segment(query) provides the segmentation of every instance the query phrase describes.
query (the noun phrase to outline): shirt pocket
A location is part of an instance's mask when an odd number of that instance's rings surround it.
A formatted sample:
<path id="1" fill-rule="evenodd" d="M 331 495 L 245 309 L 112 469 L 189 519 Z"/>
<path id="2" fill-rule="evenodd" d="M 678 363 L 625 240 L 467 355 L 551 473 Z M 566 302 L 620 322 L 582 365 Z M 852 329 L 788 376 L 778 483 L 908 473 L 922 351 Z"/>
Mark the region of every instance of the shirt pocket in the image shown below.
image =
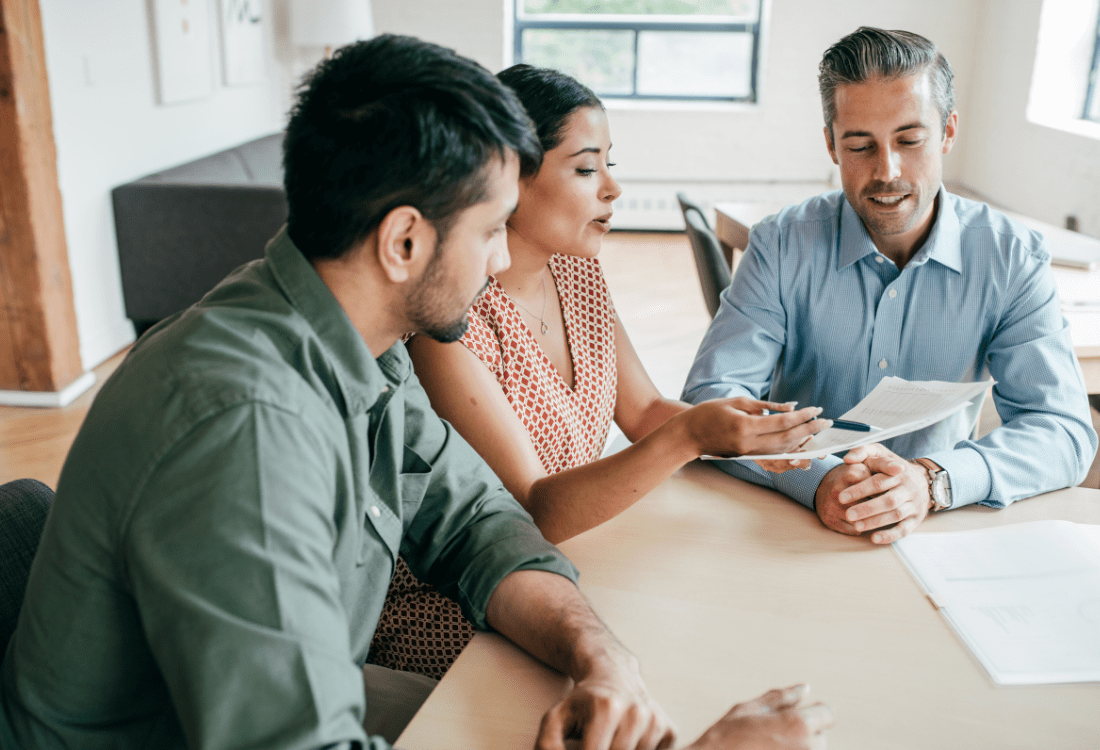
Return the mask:
<path id="1" fill-rule="evenodd" d="M 405 447 L 404 452 L 402 471 L 399 480 L 400 502 L 401 513 L 404 529 L 408 528 L 423 502 L 432 474 L 432 466 L 409 447 Z"/>
<path id="2" fill-rule="evenodd" d="M 397 494 L 397 498 L 388 498 L 386 502 L 372 490 L 367 491 L 367 501 L 364 505 L 363 533 L 357 562 L 360 566 L 368 563 L 374 555 L 378 554 L 382 545 L 388 551 L 391 562 L 395 562 L 404 533 L 419 509 L 430 482 L 432 471 L 431 466 L 411 449 L 405 448 L 402 470 L 393 484 Z M 395 507 L 401 515 L 395 513 Z"/>

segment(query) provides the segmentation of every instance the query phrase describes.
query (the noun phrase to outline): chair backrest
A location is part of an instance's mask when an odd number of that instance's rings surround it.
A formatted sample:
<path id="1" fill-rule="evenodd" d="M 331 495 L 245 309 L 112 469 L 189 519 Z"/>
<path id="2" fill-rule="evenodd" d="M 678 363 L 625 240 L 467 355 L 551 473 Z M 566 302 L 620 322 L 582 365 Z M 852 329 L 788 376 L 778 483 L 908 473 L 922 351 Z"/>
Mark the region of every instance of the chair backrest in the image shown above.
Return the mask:
<path id="1" fill-rule="evenodd" d="M 28 577 L 54 493 L 47 485 L 32 479 L 22 479 L 0 485 L 0 660 L 17 623 L 26 588 Z"/>
<path id="2" fill-rule="evenodd" d="M 681 192 L 677 192 L 676 196 L 686 221 L 687 213 L 690 210 L 695 210 L 699 215 L 702 220 L 703 224 L 707 229 L 711 229 L 710 225 L 706 218 L 706 213 L 701 206 L 687 197 L 685 193 Z"/>
<path id="3" fill-rule="evenodd" d="M 711 316 L 715 315 L 720 305 L 720 295 L 730 285 L 731 277 L 730 269 L 722 252 L 716 236 L 708 227 L 701 213 L 694 209 L 689 208 L 684 212 L 687 234 L 691 245 L 704 297 Z"/>

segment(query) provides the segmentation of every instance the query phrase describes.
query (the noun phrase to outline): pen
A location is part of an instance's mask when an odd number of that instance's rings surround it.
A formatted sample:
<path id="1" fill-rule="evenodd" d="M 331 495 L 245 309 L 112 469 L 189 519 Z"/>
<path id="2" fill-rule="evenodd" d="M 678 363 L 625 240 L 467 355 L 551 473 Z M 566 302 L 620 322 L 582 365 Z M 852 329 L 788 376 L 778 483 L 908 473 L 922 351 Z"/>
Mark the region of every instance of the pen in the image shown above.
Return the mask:
<path id="1" fill-rule="evenodd" d="M 833 419 L 832 428 L 854 431 L 869 432 L 874 429 L 871 425 L 863 423 L 837 419 Z"/>

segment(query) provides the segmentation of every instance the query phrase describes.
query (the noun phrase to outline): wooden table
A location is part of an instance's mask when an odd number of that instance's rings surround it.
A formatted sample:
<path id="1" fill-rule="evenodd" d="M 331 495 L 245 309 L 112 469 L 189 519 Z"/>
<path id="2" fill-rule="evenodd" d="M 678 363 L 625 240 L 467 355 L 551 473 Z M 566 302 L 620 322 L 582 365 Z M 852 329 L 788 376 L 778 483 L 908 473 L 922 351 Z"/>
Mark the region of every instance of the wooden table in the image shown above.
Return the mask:
<path id="1" fill-rule="evenodd" d="M 1100 395 L 1100 271 L 1088 271 L 1056 265 L 1052 267 L 1063 303 L 1063 312 L 1070 324 L 1071 337 L 1076 355 L 1083 371 L 1087 393 Z M 716 215 L 715 232 L 732 268 L 736 268 L 736 263 L 747 244 L 751 227 L 768 216 L 778 213 L 786 204 L 761 202 L 715 203 Z M 1044 233 L 1049 243 L 1056 243 L 1070 233 L 1066 231 L 1017 214 L 1005 213 Z M 1074 305 L 1074 301 L 1087 303 Z"/>
<path id="2" fill-rule="evenodd" d="M 775 687 L 805 681 L 835 709 L 838 724 L 829 734 L 829 747 L 850 749 L 928 748 L 1096 748 L 1100 743 L 1100 685 L 997 688 L 927 600 L 892 550 L 826 530 L 811 512 L 772 491 L 736 480 L 707 464 L 692 463 L 618 517 L 560 546 L 581 571 L 581 588 L 613 631 L 639 657 L 649 688 L 679 728 L 681 744 L 694 739 L 733 704 Z M 542 714 L 569 688 L 566 678 L 534 661 L 499 636 L 478 634 L 397 742 L 405 750 L 531 748 Z M 918 531 L 960 530 L 1054 518 L 1100 524 L 1100 491 L 1074 488 L 1019 502 L 1000 512 L 972 506 L 929 518 Z"/>

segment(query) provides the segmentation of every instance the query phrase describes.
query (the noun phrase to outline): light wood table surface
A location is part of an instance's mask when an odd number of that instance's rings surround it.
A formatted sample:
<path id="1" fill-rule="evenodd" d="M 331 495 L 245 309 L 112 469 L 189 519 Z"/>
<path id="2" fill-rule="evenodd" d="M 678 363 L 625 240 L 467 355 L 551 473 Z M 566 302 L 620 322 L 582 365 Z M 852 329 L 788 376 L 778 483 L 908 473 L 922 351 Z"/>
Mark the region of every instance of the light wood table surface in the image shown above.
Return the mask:
<path id="1" fill-rule="evenodd" d="M 813 513 L 772 491 L 733 479 L 714 467 L 696 461 L 618 517 L 560 546 L 581 571 L 581 589 L 618 637 L 638 656 L 649 688 L 680 730 L 680 745 L 693 740 L 732 705 L 773 688 L 804 681 L 837 712 L 837 726 L 829 732 L 829 747 L 849 749 L 930 748 L 1097 748 L 1100 744 L 1100 684 L 997 688 L 921 592 L 892 550 L 824 529 Z M 568 688 L 567 679 L 531 659 L 497 635 L 477 634 L 398 741 L 405 750 L 531 748 L 542 715 Z M 969 529 L 1055 518 L 1100 525 L 1100 491 L 1074 488 L 1019 502 L 1000 512 L 972 506 L 929 518 L 917 532 Z"/>
<path id="2" fill-rule="evenodd" d="M 1064 306 L 1063 312 L 1069 321 L 1074 350 L 1082 369 L 1087 393 L 1100 395 L 1100 271 L 1089 271 L 1059 266 L 1052 266 L 1061 299 L 1065 302 L 1087 296 L 1092 304 L 1077 306 Z M 762 202 L 715 203 L 716 215 L 715 231 L 731 268 L 735 268 L 741 254 L 747 245 L 752 226 L 769 216 L 777 213 L 788 204 Z M 1044 232 L 1049 242 L 1055 242 L 1067 232 L 1009 212 L 1013 216 Z"/>

